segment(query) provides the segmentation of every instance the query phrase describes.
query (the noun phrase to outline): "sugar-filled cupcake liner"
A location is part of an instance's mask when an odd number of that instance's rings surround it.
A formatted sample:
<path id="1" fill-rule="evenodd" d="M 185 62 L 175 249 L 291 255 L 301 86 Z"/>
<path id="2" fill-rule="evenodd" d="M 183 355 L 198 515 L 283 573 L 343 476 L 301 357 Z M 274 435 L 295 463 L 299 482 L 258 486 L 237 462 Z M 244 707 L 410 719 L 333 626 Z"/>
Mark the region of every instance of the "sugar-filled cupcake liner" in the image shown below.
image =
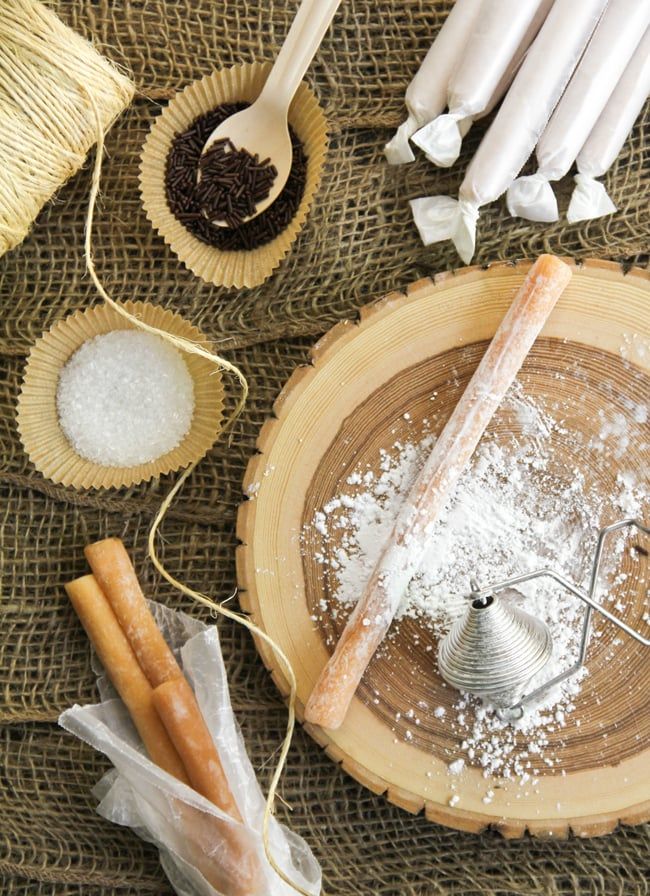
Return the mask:
<path id="1" fill-rule="evenodd" d="M 209 246 L 190 233 L 174 216 L 168 206 L 165 191 L 165 165 L 174 136 L 183 131 L 198 117 L 225 103 L 254 101 L 258 96 L 271 68 L 270 63 L 250 63 L 217 71 L 191 84 L 176 96 L 154 123 L 144 144 L 140 164 L 140 190 L 147 217 L 172 250 L 191 271 L 206 282 L 219 286 L 240 288 L 257 286 L 266 280 L 280 264 L 303 226 L 320 181 L 327 148 L 327 125 L 322 109 L 310 88 L 303 82 L 296 93 L 289 112 L 289 121 L 303 145 L 307 158 L 307 171 L 303 197 L 293 218 L 287 227 L 270 242 L 253 250 L 227 251 Z"/>
<path id="2" fill-rule="evenodd" d="M 224 391 L 220 370 L 208 359 L 184 351 L 183 356 L 194 384 L 194 411 L 190 428 L 178 446 L 153 461 L 129 467 L 102 466 L 78 455 L 62 431 L 57 414 L 56 395 L 61 370 L 77 349 L 88 340 L 115 330 L 136 329 L 135 325 L 110 306 L 104 304 L 82 311 L 78 311 L 56 324 L 36 341 L 27 360 L 17 411 L 17 424 L 23 446 L 33 464 L 42 475 L 56 483 L 81 489 L 117 488 L 130 486 L 183 468 L 201 459 L 213 445 L 221 429 L 223 417 Z M 210 349 L 209 342 L 198 329 L 175 313 L 144 302 L 124 302 L 123 308 L 144 322 L 160 330 Z"/>

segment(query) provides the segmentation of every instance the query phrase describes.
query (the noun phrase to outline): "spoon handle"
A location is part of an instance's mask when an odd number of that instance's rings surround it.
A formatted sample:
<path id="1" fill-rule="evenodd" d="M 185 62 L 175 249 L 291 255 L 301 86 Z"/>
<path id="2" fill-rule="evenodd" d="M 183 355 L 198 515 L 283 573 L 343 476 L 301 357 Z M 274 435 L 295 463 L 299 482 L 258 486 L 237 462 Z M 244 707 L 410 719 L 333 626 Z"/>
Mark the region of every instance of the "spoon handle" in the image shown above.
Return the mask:
<path id="1" fill-rule="evenodd" d="M 287 109 L 315 54 L 342 0 L 303 0 L 295 16 L 288 34 L 272 68 L 263 90 L 264 100 L 280 108 Z"/>

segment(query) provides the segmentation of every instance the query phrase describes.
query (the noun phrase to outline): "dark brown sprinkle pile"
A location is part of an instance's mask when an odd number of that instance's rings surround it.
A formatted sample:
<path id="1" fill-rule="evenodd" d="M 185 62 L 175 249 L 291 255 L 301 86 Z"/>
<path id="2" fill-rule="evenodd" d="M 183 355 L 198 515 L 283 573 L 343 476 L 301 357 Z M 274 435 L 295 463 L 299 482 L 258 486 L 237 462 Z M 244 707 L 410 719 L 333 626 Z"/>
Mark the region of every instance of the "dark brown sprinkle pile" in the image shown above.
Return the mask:
<path id="1" fill-rule="evenodd" d="M 307 168 L 307 157 L 300 141 L 290 127 L 293 154 L 291 170 L 284 189 L 268 209 L 249 221 L 235 228 L 220 227 L 213 225 L 203 212 L 201 205 L 200 190 L 197 186 L 197 172 L 202 151 L 206 141 L 212 132 L 225 118 L 247 107 L 249 103 L 232 103 L 223 105 L 195 119 L 187 129 L 174 137 L 167 160 L 165 174 L 165 184 L 167 203 L 173 215 L 196 237 L 207 244 L 223 250 L 250 250 L 270 242 L 287 227 L 298 209 L 304 192 Z"/>
<path id="2" fill-rule="evenodd" d="M 278 173 L 270 158 L 260 161 L 259 156 L 251 154 L 245 147 L 239 149 L 226 137 L 214 142 L 201 157 L 199 167 L 201 175 L 197 188 L 197 196 L 202 210 L 211 221 L 225 221 L 228 227 L 234 229 L 240 226 L 246 218 L 253 215 L 258 204 L 267 198 Z"/>

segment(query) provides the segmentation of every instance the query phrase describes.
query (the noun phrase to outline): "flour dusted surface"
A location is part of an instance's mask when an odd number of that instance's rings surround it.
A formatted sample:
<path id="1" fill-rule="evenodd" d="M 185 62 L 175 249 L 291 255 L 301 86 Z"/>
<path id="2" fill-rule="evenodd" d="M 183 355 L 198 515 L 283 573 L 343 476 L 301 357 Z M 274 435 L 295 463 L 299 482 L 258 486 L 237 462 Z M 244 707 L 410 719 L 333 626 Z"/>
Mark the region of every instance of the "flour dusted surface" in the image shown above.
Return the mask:
<path id="1" fill-rule="evenodd" d="M 420 570 L 403 597 L 390 637 L 395 637 L 401 619 L 413 618 L 440 638 L 464 609 L 471 577 L 482 586 L 536 568 L 552 566 L 585 586 L 598 527 L 616 517 L 639 514 L 644 492 L 632 473 L 619 474 L 614 495 L 604 497 L 588 483 L 579 467 L 558 469 L 553 463 L 552 438 L 567 436 L 561 425 L 526 395 L 517 383 L 505 401 L 522 432 L 505 440 L 486 435 L 437 523 Z M 318 558 L 334 587 L 334 600 L 320 605 L 321 613 L 334 614 L 355 603 L 391 530 L 397 512 L 434 442 L 434 436 L 421 434 L 418 440 L 398 441 L 380 453 L 379 469 L 355 468 L 338 494 L 316 513 L 311 524 L 320 535 L 323 548 Z M 459 693 L 451 713 L 440 707 L 433 711 L 458 738 L 458 750 L 450 761 L 451 787 L 466 763 L 482 768 L 486 776 L 515 777 L 525 786 L 535 786 L 535 773 L 555 766 L 556 758 L 548 747 L 549 735 L 565 726 L 583 677 L 578 675 L 554 689 L 515 726 L 503 722 L 475 699 Z M 566 669 L 576 658 L 584 605 L 545 578 L 526 585 L 520 606 L 549 624 L 554 643 L 553 656 L 531 689 Z M 620 456 L 628 437 L 624 420 L 617 418 L 611 426 L 604 422 L 599 435 L 607 449 Z M 612 567 L 626 546 L 624 537 L 612 541 Z M 414 707 L 413 726 L 420 724 Z"/>

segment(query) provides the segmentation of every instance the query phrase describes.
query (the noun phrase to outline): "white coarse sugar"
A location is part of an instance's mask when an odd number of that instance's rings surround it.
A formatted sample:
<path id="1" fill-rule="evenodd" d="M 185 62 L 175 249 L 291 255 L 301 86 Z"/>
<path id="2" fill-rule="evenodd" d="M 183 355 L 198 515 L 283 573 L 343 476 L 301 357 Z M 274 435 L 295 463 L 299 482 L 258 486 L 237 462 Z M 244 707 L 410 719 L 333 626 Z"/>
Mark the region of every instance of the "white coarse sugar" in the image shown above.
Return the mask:
<path id="1" fill-rule="evenodd" d="M 61 371 L 57 389 L 57 409 L 61 428 L 77 454 L 102 466 L 123 467 L 151 462 L 175 448 L 189 431 L 194 410 L 194 390 L 192 377 L 180 352 L 159 336 L 134 330 L 116 330 L 88 340 L 74 353 Z"/>

